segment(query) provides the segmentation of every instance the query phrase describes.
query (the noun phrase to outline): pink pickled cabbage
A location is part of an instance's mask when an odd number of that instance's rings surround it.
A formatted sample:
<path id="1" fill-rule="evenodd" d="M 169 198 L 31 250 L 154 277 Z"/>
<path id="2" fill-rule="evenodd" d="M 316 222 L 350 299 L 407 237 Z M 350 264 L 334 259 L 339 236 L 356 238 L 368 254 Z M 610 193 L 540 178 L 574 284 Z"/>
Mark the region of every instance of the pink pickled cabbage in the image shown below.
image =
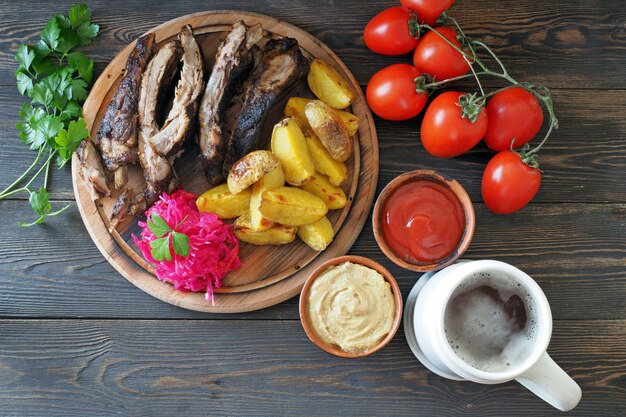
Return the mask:
<path id="1" fill-rule="evenodd" d="M 241 264 L 238 254 L 239 250 L 239 243 L 230 227 L 221 221 L 216 214 L 208 213 L 200 213 L 197 208 L 196 201 L 197 196 L 183 190 L 178 190 L 170 196 L 163 192 L 160 198 L 145 214 L 148 220 L 153 213 L 157 213 L 170 227 L 174 227 L 185 219 L 185 221 L 176 228 L 177 232 L 183 233 L 189 237 L 189 254 L 185 257 L 175 254 L 170 241 L 171 261 L 157 261 L 151 255 L 150 242 L 156 238 L 145 222 L 141 221 L 137 223 L 142 229 L 139 240 L 133 233 L 133 239 L 141 250 L 145 259 L 155 265 L 157 277 L 162 281 L 171 283 L 176 290 L 188 292 L 204 291 L 207 300 L 213 300 L 213 286 L 220 287 L 222 279 L 227 273 L 238 268 Z"/>

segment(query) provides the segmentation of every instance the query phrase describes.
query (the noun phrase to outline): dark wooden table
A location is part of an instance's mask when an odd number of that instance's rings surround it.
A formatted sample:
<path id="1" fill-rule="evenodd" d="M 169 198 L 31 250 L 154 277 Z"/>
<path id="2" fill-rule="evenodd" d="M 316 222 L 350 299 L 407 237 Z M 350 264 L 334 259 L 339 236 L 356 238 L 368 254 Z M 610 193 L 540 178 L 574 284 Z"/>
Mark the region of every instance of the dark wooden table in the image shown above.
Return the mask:
<path id="1" fill-rule="evenodd" d="M 560 414 L 515 382 L 494 386 L 447 381 L 426 370 L 411 354 L 401 329 L 386 349 L 364 360 L 344 360 L 327 355 L 309 342 L 298 321 L 297 298 L 259 312 L 236 315 L 210 315 L 186 311 L 161 302 L 140 291 L 117 274 L 92 243 L 75 208 L 39 227 L 20 229 L 15 222 L 32 217 L 24 196 L 0 203 L 0 402 L 0 416 L 104 416 L 295 415 L 544 416 Z M 480 177 L 491 154 L 483 145 L 454 160 L 436 159 L 425 153 L 419 141 L 420 119 L 395 124 L 376 119 L 380 149 L 379 190 L 399 173 L 420 168 L 436 169 L 460 181 L 476 204 L 477 231 L 466 258 L 503 260 L 525 270 L 539 282 L 552 306 L 555 332 L 548 352 L 582 387 L 584 397 L 572 416 L 626 416 L 626 109 L 626 10 L 621 0 L 573 1 L 459 0 L 455 14 L 467 31 L 492 45 L 516 77 L 551 87 L 561 126 L 542 152 L 543 184 L 535 200 L 524 210 L 511 216 L 496 216 L 487 211 L 480 196 Z M 376 70 L 395 62 L 409 62 L 408 58 L 384 58 L 368 52 L 361 38 L 363 26 L 378 12 L 397 3 L 390 0 L 361 0 L 173 1 L 90 1 L 94 20 L 102 26 L 101 35 L 86 52 L 95 59 L 97 74 L 119 50 L 145 30 L 177 16 L 210 9 L 242 9 L 273 15 L 309 31 L 331 47 L 346 63 L 364 87 Z M 34 41 L 47 20 L 56 12 L 67 12 L 71 1 L 0 1 L 0 189 L 9 184 L 35 157 L 18 139 L 14 127 L 23 98 L 16 91 L 14 54 L 19 43 Z M 395 267 L 378 249 L 368 222 L 350 253 L 372 257 L 392 270 L 406 296 L 419 275 Z M 52 197 L 57 205 L 74 201 L 69 168 L 52 172 Z"/>

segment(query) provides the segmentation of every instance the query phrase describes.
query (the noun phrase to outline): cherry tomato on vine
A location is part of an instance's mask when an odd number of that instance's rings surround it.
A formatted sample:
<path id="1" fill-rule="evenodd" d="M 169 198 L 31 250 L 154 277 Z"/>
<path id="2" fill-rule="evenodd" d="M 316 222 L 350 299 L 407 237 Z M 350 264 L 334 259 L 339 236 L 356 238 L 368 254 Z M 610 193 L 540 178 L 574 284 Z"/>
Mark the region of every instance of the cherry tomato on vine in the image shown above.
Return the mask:
<path id="1" fill-rule="evenodd" d="M 429 31 L 421 37 L 414 52 L 413 59 L 413 65 L 422 72 L 429 74 L 439 81 L 466 74 L 470 68 L 468 63 L 460 52 L 456 50 L 449 44 L 438 34 L 433 31 Z M 440 27 L 437 31 L 456 46 L 461 49 L 461 45 L 456 37 L 457 33 L 453 28 Z"/>
<path id="2" fill-rule="evenodd" d="M 372 77 L 368 84 L 366 91 L 366 96 L 368 104 L 372 111 L 383 119 L 397 121 L 409 119 L 419 114 L 424 107 L 427 101 L 427 95 L 424 93 L 417 93 L 414 79 L 420 75 L 420 71 L 408 64 L 394 64 L 379 71 Z"/>
<path id="3" fill-rule="evenodd" d="M 443 158 L 448 158 L 460 155 L 475 146 L 484 135 L 488 124 L 488 118 L 484 108 L 481 108 L 476 121 L 472 122 L 467 118 L 462 117 L 462 108 L 458 99 L 466 93 L 458 92 L 444 92 L 435 98 L 426 109 L 421 127 L 421 140 L 424 147 L 431 155 Z"/>
<path id="4" fill-rule="evenodd" d="M 500 151 L 510 149 L 511 141 L 515 138 L 514 148 L 520 147 L 532 139 L 540 129 L 543 123 L 543 111 L 535 95 L 521 87 L 513 87 L 495 94 L 489 101 L 486 107 L 489 119 L 489 125 L 484 140 L 488 147 L 495 151 Z"/>
<path id="5" fill-rule="evenodd" d="M 387 9 L 381 12 L 370 20 L 366 26 L 364 32 L 364 40 L 367 47 L 374 52 L 385 55 L 403 55 L 412 51 L 416 46 L 418 42 L 410 33 L 409 27 L 410 11 L 404 7 L 400 6 L 396 6 Z"/>
<path id="6" fill-rule="evenodd" d="M 509 214 L 521 209 L 532 200 L 539 190 L 541 179 L 541 173 L 539 169 L 526 164 L 518 154 L 506 149 L 498 153 L 490 160 L 485 169 L 482 180 L 482 196 L 487 207 L 493 212 L 499 214 Z"/>
<path id="7" fill-rule="evenodd" d="M 401 0 L 402 5 L 414 11 L 418 14 L 418 21 L 421 23 L 425 23 L 431 26 L 436 25 L 436 20 L 442 13 L 450 8 L 455 2 L 455 0 Z"/>

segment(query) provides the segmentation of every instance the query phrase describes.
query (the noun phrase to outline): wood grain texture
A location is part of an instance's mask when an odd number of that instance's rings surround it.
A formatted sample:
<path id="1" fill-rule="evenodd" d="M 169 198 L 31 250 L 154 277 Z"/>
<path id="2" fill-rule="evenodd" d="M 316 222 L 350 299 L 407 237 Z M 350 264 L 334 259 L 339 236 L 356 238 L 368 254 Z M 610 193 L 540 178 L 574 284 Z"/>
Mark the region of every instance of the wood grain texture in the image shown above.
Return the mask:
<path id="1" fill-rule="evenodd" d="M 297 319 L 297 298 L 258 312 L 224 316 L 185 311 L 155 299 L 129 284 L 107 263 L 87 236 L 76 207 L 39 228 L 21 229 L 14 222 L 32 217 L 24 196 L 18 201 L 1 202 L 0 255 L 0 416 L 68 416 L 328 415 L 495 416 L 562 416 L 515 383 L 493 386 L 446 381 L 427 371 L 411 355 L 402 332 L 380 353 L 362 361 L 344 361 L 321 352 L 308 341 Z M 534 276 L 548 297 L 555 319 L 550 355 L 583 386 L 583 402 L 567 416 L 622 417 L 626 408 L 626 186 L 626 117 L 626 38 L 623 33 L 626 14 L 622 0 L 573 1 L 458 0 L 454 14 L 471 34 L 481 36 L 503 59 L 515 77 L 551 86 L 561 127 L 541 154 L 543 181 L 538 196 L 525 210 L 511 216 L 492 216 L 480 202 L 480 176 L 491 154 L 481 145 L 463 157 L 443 161 L 426 155 L 419 141 L 420 118 L 396 124 L 376 119 L 380 148 L 379 190 L 399 173 L 418 168 L 435 169 L 460 181 L 476 204 L 477 231 L 466 257 L 472 259 L 492 258 L 511 263 Z M 303 28 L 331 47 L 353 72 L 362 86 L 383 66 L 411 59 L 376 56 L 368 51 L 361 39 L 363 26 L 374 14 L 398 2 L 343 0 L 233 0 L 227 7 L 266 13 Z M 14 127 L 22 101 L 15 87 L 13 54 L 20 43 L 33 41 L 53 12 L 66 11 L 74 0 L 13 2 L 0 0 L 0 186 L 7 186 L 35 157 L 19 141 Z M 88 1 L 103 34 L 85 51 L 96 60 L 96 76 L 126 44 L 154 25 L 185 14 L 226 7 L 226 3 L 213 0 L 184 0 L 166 3 L 143 0 Z M 391 269 L 405 297 L 419 275 L 400 269 L 387 260 L 375 244 L 369 219 L 350 253 L 370 257 Z M 58 205 L 73 199 L 69 169 L 51 172 L 53 197 Z"/>
<path id="2" fill-rule="evenodd" d="M 490 214 L 482 204 L 476 206 L 476 232 L 465 259 L 495 259 L 510 263 L 525 271 L 537 280 L 551 303 L 554 317 L 558 319 L 605 319 L 626 317 L 626 260 L 626 204 L 589 204 L 581 205 L 551 204 L 534 204 L 522 212 L 504 217 Z M 86 234 L 75 205 L 66 216 L 55 218 L 41 228 L 22 229 L 14 224 L 25 215 L 23 202 L 13 201 L 3 204 L 5 227 L 0 228 L 0 274 L 3 289 L 0 293 L 0 316 L 9 317 L 107 318 L 226 318 L 219 316 L 189 313 L 153 299 L 126 282 L 103 258 Z M 396 278 L 405 297 L 420 275 L 399 268 L 384 256 L 373 239 L 371 224 L 370 219 L 349 253 L 369 257 L 384 265 Z M 234 318 L 298 319 L 297 297 L 275 307 L 252 314 L 238 315 Z"/>
<path id="3" fill-rule="evenodd" d="M 427 371 L 412 355 L 401 331 L 385 349 L 365 359 L 349 360 L 333 357 L 311 345 L 298 322 L 232 321 L 119 321 L 5 320 L 0 326 L 0 368 L 4 377 L 0 388 L 0 415 L 5 416 L 132 416 L 182 415 L 355 416 L 502 416 L 539 415 L 543 417 L 563 415 L 514 382 L 493 386 L 447 381 Z M 583 388 L 582 402 L 568 416 L 622 416 L 626 405 L 625 321 L 584 321 L 556 321 L 549 353 Z"/>
<path id="4" fill-rule="evenodd" d="M 515 0 L 475 0 L 458 2 L 454 13 L 468 33 L 483 38 L 503 58 L 515 76 L 552 87 L 579 88 L 626 88 L 622 58 L 626 48 L 626 39 L 623 35 L 623 23 L 626 15 L 621 0 L 604 0 L 600 2 L 572 2 L 568 0 L 558 0 L 547 3 L 537 0 L 520 2 Z M 101 71 L 111 58 L 128 43 L 153 26 L 182 15 L 213 9 L 229 9 L 258 11 L 286 21 L 314 34 L 338 53 L 363 85 L 380 68 L 403 59 L 377 56 L 367 50 L 362 39 L 362 31 L 367 21 L 380 11 L 398 3 L 385 0 L 368 1 L 366 8 L 359 0 L 320 0 L 295 2 L 288 0 L 231 0 L 226 3 L 191 0 L 171 2 L 113 1 L 99 0 L 88 2 L 93 12 L 93 19 L 102 26 L 101 36 L 86 51 L 96 59 L 96 70 Z M 74 1 L 65 0 L 52 3 L 41 0 L 27 2 L 31 6 L 25 9 L 22 2 L 0 1 L 0 84 L 13 85 L 15 66 L 13 55 L 19 43 L 33 41 L 53 13 L 66 12 Z"/>
<path id="5" fill-rule="evenodd" d="M 626 143 L 619 138 L 626 138 L 626 120 L 623 116 L 626 108 L 626 94 L 618 90 L 600 90 L 592 92 L 573 90 L 554 90 L 553 94 L 560 125 L 540 154 L 541 167 L 544 172 L 540 191 L 533 201 L 542 203 L 559 202 L 626 202 L 626 188 L 623 184 L 626 176 Z M 493 154 L 482 143 L 464 156 L 451 159 L 441 159 L 430 156 L 422 147 L 419 137 L 421 117 L 403 122 L 387 122 L 375 116 L 380 155 L 379 190 L 396 176 L 404 172 L 415 169 L 433 169 L 457 180 L 466 188 L 473 202 L 481 202 L 480 181 L 485 166 Z M 19 121 L 18 111 L 23 101 L 15 87 L 0 87 L 0 141 L 2 148 L 0 155 L 0 189 L 9 184 L 34 160 L 35 154 L 19 141 L 14 125 Z M 70 171 L 68 167 L 60 171 L 51 170 L 52 197 L 56 199 L 74 199 Z"/>

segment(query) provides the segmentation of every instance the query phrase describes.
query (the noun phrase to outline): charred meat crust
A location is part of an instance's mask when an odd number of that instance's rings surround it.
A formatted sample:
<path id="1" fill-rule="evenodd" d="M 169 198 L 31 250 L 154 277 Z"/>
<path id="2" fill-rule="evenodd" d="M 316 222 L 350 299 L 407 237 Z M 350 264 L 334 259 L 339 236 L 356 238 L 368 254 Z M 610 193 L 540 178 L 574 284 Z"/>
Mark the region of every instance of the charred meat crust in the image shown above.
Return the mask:
<path id="1" fill-rule="evenodd" d="M 129 213 L 134 216 L 143 214 L 147 208 L 147 203 L 143 193 L 135 194 L 133 190 L 127 187 L 118 198 L 113 205 L 110 220 L 110 228 L 115 229 Z"/>
<path id="2" fill-rule="evenodd" d="M 261 39 L 263 32 L 259 25 L 250 29 L 241 21 L 234 24 L 231 30 L 218 49 L 215 64 L 206 86 L 199 110 L 199 134 L 200 160 L 208 180 L 213 186 L 222 181 L 222 167 L 229 137 L 224 130 L 222 126 L 226 112 L 233 96 L 252 69 L 254 62 L 252 47 Z"/>
<path id="3" fill-rule="evenodd" d="M 136 162 L 137 155 L 136 150 L 137 139 L 136 132 L 136 119 L 139 97 L 141 78 L 153 48 L 154 34 L 148 34 L 138 39 L 135 46 L 129 55 L 126 65 L 125 73 L 117 89 L 106 110 L 101 122 L 97 137 L 103 160 L 107 170 L 114 171 L 121 167 Z"/>
<path id="4" fill-rule="evenodd" d="M 191 26 L 187 25 L 181 29 L 180 40 L 183 50 L 183 66 L 180 79 L 175 92 L 174 103 L 162 128 L 157 134 L 149 138 L 150 143 L 159 155 L 169 158 L 177 154 L 186 140 L 193 135 L 195 128 L 195 119 L 197 112 L 198 103 L 204 84 L 203 76 L 204 74 L 202 53 L 194 37 Z"/>
<path id="5" fill-rule="evenodd" d="M 307 73 L 309 66 L 309 61 L 303 56 L 295 39 L 291 38 L 270 39 L 262 49 L 262 60 L 245 83 L 243 105 L 228 145 L 223 171 L 226 177 L 233 163 L 252 151 L 264 148 L 267 141 L 261 138 L 261 130 L 269 110 L 294 85 Z"/>

